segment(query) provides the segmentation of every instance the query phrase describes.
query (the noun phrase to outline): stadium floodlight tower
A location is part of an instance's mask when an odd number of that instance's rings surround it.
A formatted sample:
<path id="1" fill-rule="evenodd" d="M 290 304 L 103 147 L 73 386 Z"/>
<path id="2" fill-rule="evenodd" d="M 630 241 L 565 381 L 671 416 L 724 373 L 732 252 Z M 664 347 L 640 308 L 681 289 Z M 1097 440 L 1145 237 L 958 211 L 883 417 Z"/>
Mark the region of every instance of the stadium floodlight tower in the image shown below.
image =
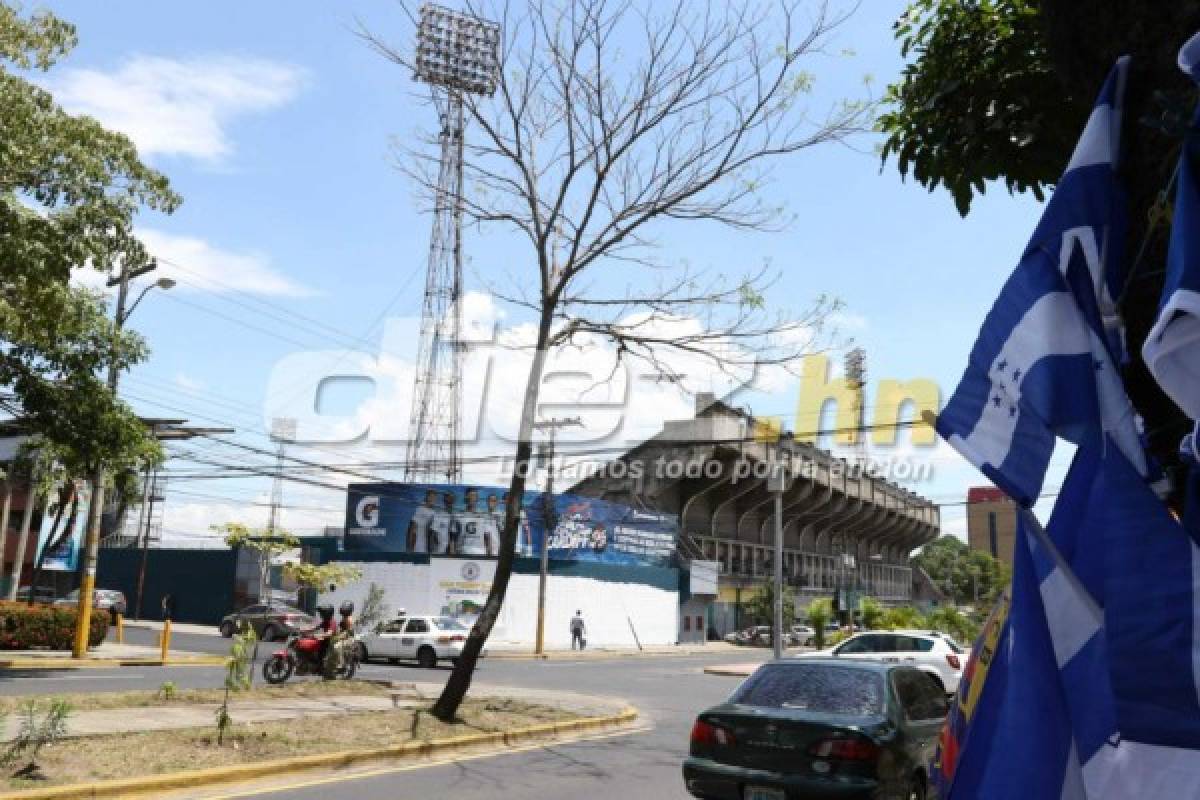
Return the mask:
<path id="1" fill-rule="evenodd" d="M 461 342 L 463 129 L 464 125 L 463 94 L 493 95 L 498 80 L 500 25 L 430 3 L 420 7 L 414 79 L 430 85 L 441 122 L 439 175 L 436 193 L 417 363 L 406 452 L 404 476 L 405 481 L 457 483 L 461 475 L 461 462 L 459 437 L 462 348 Z"/>

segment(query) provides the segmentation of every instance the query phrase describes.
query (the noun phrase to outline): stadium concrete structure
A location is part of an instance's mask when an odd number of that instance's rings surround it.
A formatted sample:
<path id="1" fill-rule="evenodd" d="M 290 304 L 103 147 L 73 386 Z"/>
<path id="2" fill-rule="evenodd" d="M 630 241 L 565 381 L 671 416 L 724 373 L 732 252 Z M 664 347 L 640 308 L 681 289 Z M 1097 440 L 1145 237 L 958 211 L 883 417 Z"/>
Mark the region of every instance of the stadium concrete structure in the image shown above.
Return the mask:
<path id="1" fill-rule="evenodd" d="M 776 437 L 756 436 L 756 420 L 747 412 L 717 400 L 710 394 L 698 394 L 693 419 L 666 422 L 661 432 L 631 449 L 602 471 L 581 480 L 567 491 L 678 515 L 680 520 L 679 557 L 684 561 L 716 561 L 719 576 L 716 614 L 709 612 L 710 625 L 724 631 L 737 622 L 737 607 L 774 574 L 774 494 L 766 485 L 770 464 L 786 461 L 793 476 L 783 500 L 784 577 L 795 590 L 799 608 L 818 596 L 831 596 L 836 589 L 856 590 L 889 605 L 912 603 L 920 580 L 908 563 L 911 552 L 940 535 L 940 514 L 937 505 L 881 477 L 871 475 L 785 432 Z"/>

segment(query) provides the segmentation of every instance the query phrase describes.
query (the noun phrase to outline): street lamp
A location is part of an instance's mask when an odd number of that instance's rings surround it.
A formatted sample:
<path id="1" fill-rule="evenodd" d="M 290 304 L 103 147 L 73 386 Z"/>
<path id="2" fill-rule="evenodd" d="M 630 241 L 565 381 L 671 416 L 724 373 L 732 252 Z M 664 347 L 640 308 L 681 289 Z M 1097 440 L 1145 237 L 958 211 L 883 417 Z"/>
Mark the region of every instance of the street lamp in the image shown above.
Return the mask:
<path id="1" fill-rule="evenodd" d="M 86 658 L 95 583 L 104 497 L 105 472 L 101 464 L 96 464 L 91 479 L 92 485 L 91 504 L 83 549 L 84 556 L 72 657 L 78 659 Z M 130 307 L 126 311 L 130 280 L 157 269 L 157 263 L 153 260 L 139 267 L 133 268 L 123 263 L 119 274 L 108 281 L 107 286 L 118 288 L 114 320 L 112 350 L 108 366 L 107 383 L 112 394 L 116 396 L 119 376 L 117 353 L 120 335 L 125 323 L 143 297 L 153 288 L 170 289 L 176 284 L 173 279 L 163 277 L 143 289 Z"/>

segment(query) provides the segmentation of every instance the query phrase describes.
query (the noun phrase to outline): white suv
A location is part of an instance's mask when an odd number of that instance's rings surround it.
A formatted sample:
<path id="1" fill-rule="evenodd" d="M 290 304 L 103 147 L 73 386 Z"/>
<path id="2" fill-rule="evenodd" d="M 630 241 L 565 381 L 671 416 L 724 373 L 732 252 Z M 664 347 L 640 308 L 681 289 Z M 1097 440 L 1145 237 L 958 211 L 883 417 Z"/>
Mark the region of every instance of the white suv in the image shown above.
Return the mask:
<path id="1" fill-rule="evenodd" d="M 934 631 L 897 630 L 893 631 L 870 631 L 854 635 L 834 647 L 795 657 L 836 657 L 912 665 L 937 677 L 946 693 L 951 694 L 957 691 L 962 672 L 970 654 L 947 634 Z"/>

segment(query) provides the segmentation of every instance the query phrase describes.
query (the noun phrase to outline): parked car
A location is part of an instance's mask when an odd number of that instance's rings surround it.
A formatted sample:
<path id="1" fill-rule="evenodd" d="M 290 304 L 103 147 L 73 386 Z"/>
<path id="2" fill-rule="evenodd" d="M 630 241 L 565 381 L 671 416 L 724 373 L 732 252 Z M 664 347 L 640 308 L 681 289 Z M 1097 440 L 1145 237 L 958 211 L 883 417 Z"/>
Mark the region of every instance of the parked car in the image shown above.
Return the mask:
<path id="1" fill-rule="evenodd" d="M 54 590 L 48 587 L 39 587 L 35 594 L 35 602 L 49 604 L 55 601 L 55 594 Z M 18 602 L 29 602 L 30 586 L 23 586 L 18 588 L 16 595 Z"/>
<path id="2" fill-rule="evenodd" d="M 725 640 L 730 643 L 742 646 L 750 645 L 754 644 L 759 628 L 756 626 L 743 629 L 726 635 Z"/>
<path id="3" fill-rule="evenodd" d="M 277 604 L 255 604 L 225 616 L 218 625 L 221 636 L 230 637 L 240 629 L 242 621 L 248 623 L 254 630 L 259 639 L 265 641 L 272 641 L 285 638 L 289 635 L 312 629 L 317 625 L 317 620 L 302 610 L 287 605 Z"/>
<path id="4" fill-rule="evenodd" d="M 107 610 L 115 623 L 117 615 L 125 615 L 127 607 L 126 599 L 122 591 L 107 589 L 95 589 L 93 595 L 93 608 Z M 76 588 L 64 596 L 53 601 L 55 605 L 78 605 L 80 593 Z"/>
<path id="5" fill-rule="evenodd" d="M 815 630 L 808 625 L 796 624 L 791 627 L 790 634 L 790 641 L 793 646 L 812 646 L 815 642 Z"/>
<path id="6" fill-rule="evenodd" d="M 691 732 L 690 751 L 682 770 L 686 788 L 693 796 L 715 800 L 785 800 L 789 798 L 842 798 L 846 800 L 924 800 L 927 796 L 927 768 L 948 706 L 945 695 L 928 674 L 914 667 L 826 658 L 776 660 L 763 665 L 743 683 L 729 701 L 700 713 Z"/>
<path id="7" fill-rule="evenodd" d="M 946 694 L 951 694 L 956 691 L 969 654 L 949 635 L 935 631 L 902 631 L 876 631 L 857 634 L 835 646 L 809 654 L 800 654 L 797 658 L 816 657 L 827 657 L 906 664 L 916 667 L 936 677 Z"/>
<path id="8" fill-rule="evenodd" d="M 371 659 L 384 659 L 392 663 L 415 660 L 422 668 L 434 668 L 440 660 L 456 663 L 462 651 L 469 629 L 455 618 L 441 616 L 406 616 L 384 624 L 374 631 L 358 634 L 359 660 L 364 663 Z"/>

